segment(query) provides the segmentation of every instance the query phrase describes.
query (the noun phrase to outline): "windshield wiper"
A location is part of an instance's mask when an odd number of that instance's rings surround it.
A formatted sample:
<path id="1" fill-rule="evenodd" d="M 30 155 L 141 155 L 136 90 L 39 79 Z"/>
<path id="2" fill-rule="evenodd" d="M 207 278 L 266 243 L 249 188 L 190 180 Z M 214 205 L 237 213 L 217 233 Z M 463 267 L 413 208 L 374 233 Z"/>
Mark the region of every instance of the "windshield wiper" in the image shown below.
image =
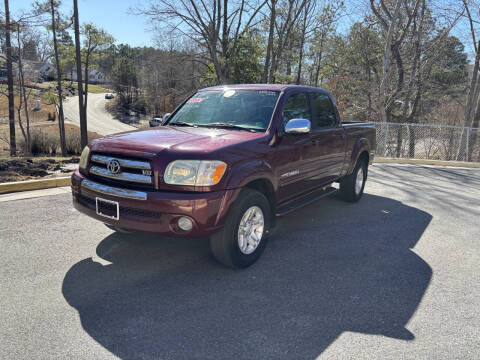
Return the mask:
<path id="1" fill-rule="evenodd" d="M 166 124 L 172 126 L 185 126 L 192 127 L 196 127 L 198 126 L 190 123 L 179 121 L 175 122 Z"/>
<path id="2" fill-rule="evenodd" d="M 207 127 L 224 128 L 235 129 L 253 132 L 257 132 L 254 129 L 241 126 L 229 123 L 219 122 L 213 122 L 215 123 L 203 124 L 202 124 L 198 126 Z"/>

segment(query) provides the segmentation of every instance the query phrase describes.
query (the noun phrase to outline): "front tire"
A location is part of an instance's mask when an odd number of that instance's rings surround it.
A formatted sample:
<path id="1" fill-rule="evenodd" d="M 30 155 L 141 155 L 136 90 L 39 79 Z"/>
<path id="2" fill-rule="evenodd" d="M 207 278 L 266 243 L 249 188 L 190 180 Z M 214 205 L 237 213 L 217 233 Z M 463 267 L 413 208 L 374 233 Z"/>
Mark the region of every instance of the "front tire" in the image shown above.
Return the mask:
<path id="1" fill-rule="evenodd" d="M 367 179 L 368 165 L 367 161 L 363 158 L 359 158 L 354 169 L 351 174 L 342 179 L 340 183 L 340 197 L 344 200 L 350 202 L 357 202 L 362 197 L 365 185 Z"/>
<path id="2" fill-rule="evenodd" d="M 210 246 L 213 256 L 221 263 L 229 267 L 236 268 L 244 268 L 249 266 L 255 262 L 263 252 L 265 248 L 269 231 L 271 226 L 271 210 L 269 202 L 263 194 L 253 189 L 244 189 L 240 194 L 238 199 L 232 206 L 225 222 L 223 229 L 210 237 Z"/>

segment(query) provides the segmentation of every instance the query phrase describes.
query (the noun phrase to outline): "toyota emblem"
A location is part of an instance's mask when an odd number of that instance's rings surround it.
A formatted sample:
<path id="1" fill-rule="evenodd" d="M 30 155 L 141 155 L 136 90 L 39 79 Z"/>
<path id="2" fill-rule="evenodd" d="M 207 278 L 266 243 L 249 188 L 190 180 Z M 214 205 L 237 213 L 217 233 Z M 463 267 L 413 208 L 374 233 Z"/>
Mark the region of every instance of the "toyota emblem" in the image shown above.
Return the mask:
<path id="1" fill-rule="evenodd" d="M 113 174 L 115 174 L 119 173 L 121 168 L 120 165 L 119 161 L 115 160 L 110 160 L 108 163 L 107 167 L 109 171 Z"/>

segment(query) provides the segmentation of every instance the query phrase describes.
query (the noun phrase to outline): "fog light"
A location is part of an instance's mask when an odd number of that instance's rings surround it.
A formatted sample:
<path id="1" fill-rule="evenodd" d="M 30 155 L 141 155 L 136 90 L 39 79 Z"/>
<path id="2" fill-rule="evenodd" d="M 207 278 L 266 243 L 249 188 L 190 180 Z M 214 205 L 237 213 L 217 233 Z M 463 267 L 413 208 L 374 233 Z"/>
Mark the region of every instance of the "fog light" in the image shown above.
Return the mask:
<path id="1" fill-rule="evenodd" d="M 180 217 L 177 222 L 178 227 L 182 230 L 184 231 L 188 231 L 192 230 L 193 226 L 192 220 L 186 217 Z"/>

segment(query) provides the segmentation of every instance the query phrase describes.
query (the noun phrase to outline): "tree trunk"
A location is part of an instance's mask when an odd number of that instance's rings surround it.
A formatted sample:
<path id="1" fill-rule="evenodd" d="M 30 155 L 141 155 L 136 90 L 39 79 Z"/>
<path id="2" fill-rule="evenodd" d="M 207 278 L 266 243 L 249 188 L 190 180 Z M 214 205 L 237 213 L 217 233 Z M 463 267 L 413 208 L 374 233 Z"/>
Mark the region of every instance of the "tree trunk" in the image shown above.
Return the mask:
<path id="1" fill-rule="evenodd" d="M 9 9 L 9 4 L 8 0 L 4 0 L 5 8 L 5 40 L 7 63 L 7 68 L 8 100 L 9 125 L 10 135 L 10 155 L 15 157 L 16 153 L 15 123 L 14 115 L 15 117 L 14 108 L 14 96 L 13 73 L 12 57 L 11 40 L 11 29 Z"/>
<path id="2" fill-rule="evenodd" d="M 18 60 L 19 68 L 19 92 L 20 104 L 19 108 L 18 117 L 19 124 L 25 140 L 25 152 L 30 155 L 30 135 L 29 118 L 28 105 L 25 86 L 23 67 L 23 63 L 20 48 L 21 48 L 20 35 L 20 27 L 17 22 L 17 40 L 19 52 Z M 23 101 L 25 105 L 26 122 L 27 125 L 26 132 L 21 121 L 21 115 L 20 110 L 22 106 L 22 98 L 23 96 Z"/>
<path id="3" fill-rule="evenodd" d="M 478 100 L 478 96 L 479 92 L 480 84 L 478 84 L 478 77 L 480 66 L 480 39 L 478 42 L 473 71 L 465 110 L 464 128 L 461 135 L 461 140 L 458 151 L 456 159 L 460 161 L 466 159 L 466 152 L 467 136 L 468 132 L 465 128 L 471 127 L 472 119 L 474 115 L 474 105 Z"/>
<path id="4" fill-rule="evenodd" d="M 90 54 L 87 49 L 85 65 L 85 76 L 84 83 L 85 87 L 84 92 L 84 105 L 83 103 L 84 109 L 84 113 L 86 116 L 87 112 L 87 108 L 88 94 L 89 74 L 89 58 Z"/>
<path id="5" fill-rule="evenodd" d="M 215 72 L 217 79 L 217 83 L 220 84 L 225 84 L 226 80 L 224 76 L 223 77 L 223 72 L 221 68 L 221 66 L 218 60 L 217 53 L 216 45 L 212 42 L 213 43 L 209 45 L 209 50 L 212 60 L 214 67 Z"/>
<path id="6" fill-rule="evenodd" d="M 396 157 L 399 158 L 400 158 L 402 154 L 403 136 L 402 129 L 402 125 L 399 124 L 398 126 L 397 133 L 397 138 L 396 153 Z"/>
<path id="7" fill-rule="evenodd" d="M 471 130 L 464 135 L 470 137 L 469 141 L 469 145 L 466 160 L 469 161 L 473 161 L 472 158 L 473 153 L 476 145 L 477 139 L 477 134 L 479 130 L 477 130 L 469 129 Z M 478 129 L 480 121 L 480 97 L 477 102 L 476 110 L 475 113 L 472 124 L 472 128 Z"/>
<path id="8" fill-rule="evenodd" d="M 293 0 L 288 0 L 289 5 L 287 13 L 288 14 L 284 24 L 279 31 L 278 44 L 276 50 L 273 54 L 272 61 L 272 65 L 269 74 L 269 82 L 275 83 L 275 74 L 278 68 L 279 60 L 281 59 L 283 51 L 290 36 L 293 25 L 295 25 L 299 16 L 303 10 L 306 4 L 306 0 L 301 1 L 299 8 L 294 8 L 295 4 L 299 5 Z"/>
<path id="9" fill-rule="evenodd" d="M 416 141 L 415 136 L 415 131 L 414 127 L 409 125 L 408 127 L 409 129 L 409 140 L 410 138 L 409 147 L 409 158 L 414 158 L 415 156 L 415 145 Z"/>
<path id="10" fill-rule="evenodd" d="M 314 86 L 317 87 L 319 82 L 319 76 L 321 67 L 321 63 L 323 55 L 323 50 L 324 35 L 325 35 L 323 30 L 321 35 L 320 42 L 320 48 L 318 54 L 316 67 L 315 72 L 315 77 Z"/>
<path id="11" fill-rule="evenodd" d="M 51 13 L 52 19 L 52 29 L 54 48 L 55 61 L 57 76 L 57 80 L 59 103 L 59 119 L 58 124 L 59 126 L 60 144 L 62 156 L 66 156 L 67 154 L 65 134 L 64 120 L 63 103 L 62 78 L 60 68 L 59 60 L 58 47 L 56 33 L 55 10 L 54 0 L 50 0 Z"/>
<path id="12" fill-rule="evenodd" d="M 268 80 L 268 76 L 270 67 L 271 55 L 273 49 L 274 31 L 276 19 L 276 4 L 277 0 L 271 0 L 271 12 L 270 17 L 269 32 L 267 48 L 265 61 L 263 74 L 262 77 L 262 82 L 267 84 Z"/>
<path id="13" fill-rule="evenodd" d="M 300 44 L 299 58 L 298 65 L 296 83 L 298 85 L 300 85 L 301 81 L 302 66 L 303 58 L 304 47 L 306 32 L 306 24 L 308 15 L 308 11 L 310 7 L 311 6 L 306 6 L 304 12 L 303 24 L 301 37 Z"/>
<path id="14" fill-rule="evenodd" d="M 23 126 L 21 114 L 22 108 L 23 107 L 22 94 L 21 78 L 19 75 L 19 85 L 18 83 L 19 91 L 19 104 L 17 108 L 18 119 L 18 123 L 25 141 L 25 152 L 29 154 L 29 150 L 27 136 L 26 132 Z M 21 66 L 20 62 L 18 66 Z"/>
<path id="15" fill-rule="evenodd" d="M 80 36 L 79 25 L 78 0 L 73 0 L 74 6 L 74 26 L 75 38 L 76 58 L 77 78 L 77 82 L 79 102 L 80 129 L 81 135 L 81 145 L 83 149 L 88 143 L 87 121 L 86 112 L 84 111 L 83 98 L 82 71 L 81 66 Z"/>
<path id="16" fill-rule="evenodd" d="M 373 0 L 370 0 L 371 8 L 373 12 L 377 18 L 379 20 L 386 37 L 384 49 L 383 54 L 383 68 L 382 79 L 380 85 L 380 93 L 383 98 L 382 101 L 382 107 L 381 112 L 383 117 L 382 121 L 388 122 L 389 114 L 387 95 L 387 82 L 390 75 L 391 65 L 392 46 L 393 40 L 393 35 L 395 31 L 396 25 L 400 10 L 401 0 L 396 0 L 394 11 L 389 24 L 383 19 L 376 9 L 375 5 Z"/>

